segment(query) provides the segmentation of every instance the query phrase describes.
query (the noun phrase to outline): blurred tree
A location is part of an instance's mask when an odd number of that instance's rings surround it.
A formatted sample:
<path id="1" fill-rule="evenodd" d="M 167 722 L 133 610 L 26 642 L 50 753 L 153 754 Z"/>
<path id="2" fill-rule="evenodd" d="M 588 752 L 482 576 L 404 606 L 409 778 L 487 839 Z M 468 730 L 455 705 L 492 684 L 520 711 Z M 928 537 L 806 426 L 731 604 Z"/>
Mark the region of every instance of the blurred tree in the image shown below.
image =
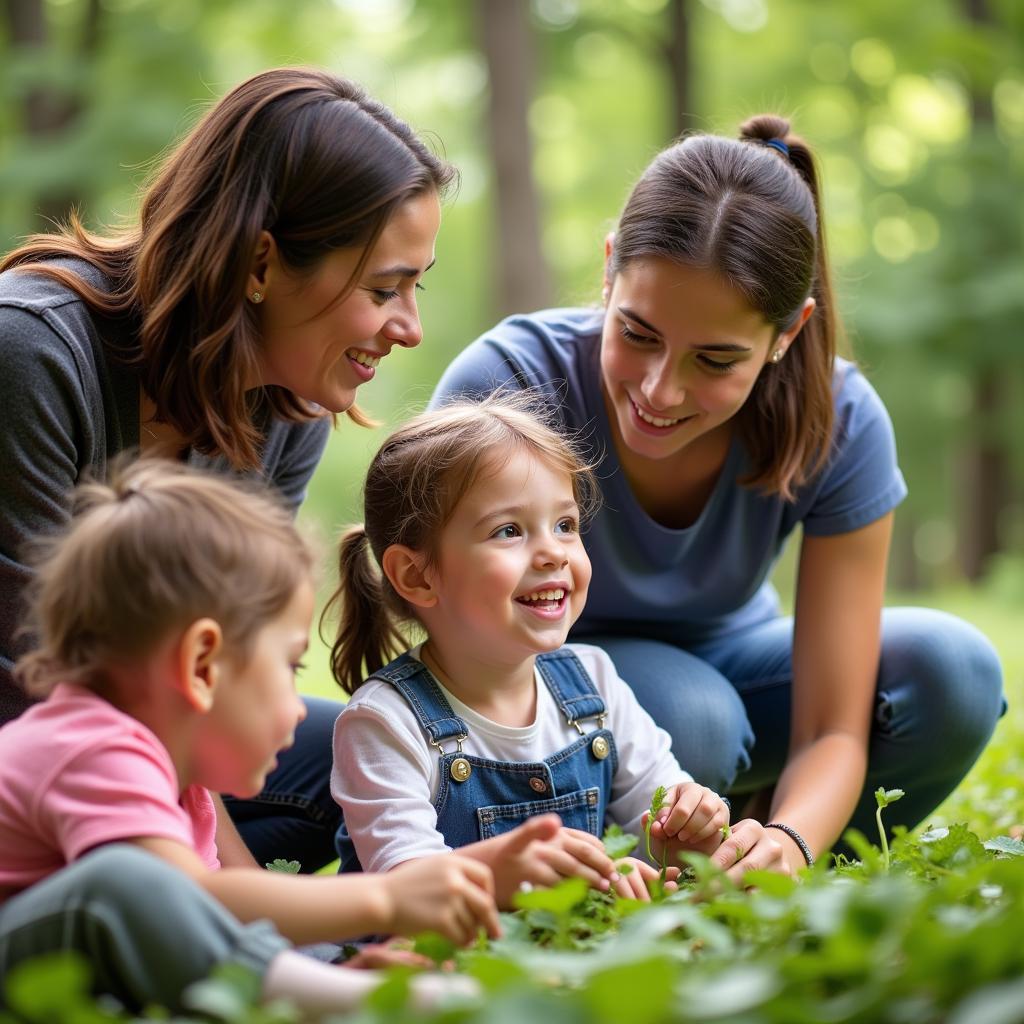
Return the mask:
<path id="1" fill-rule="evenodd" d="M 533 172 L 533 141 L 529 131 L 528 114 L 533 92 L 535 64 L 533 32 L 529 19 L 529 0 L 479 0 L 476 6 L 482 44 L 487 63 L 490 84 L 486 128 L 495 180 L 494 199 L 497 216 L 496 263 L 497 277 L 497 306 L 501 316 L 551 305 L 551 279 L 541 242 L 540 203 Z"/>
<path id="2" fill-rule="evenodd" d="M 959 562 L 964 575 L 971 580 L 981 579 L 989 560 L 1000 548 L 1000 514 L 1010 496 L 1010 447 L 1013 441 L 999 430 L 1005 401 L 1003 359 L 982 358 L 973 362 L 971 387 L 973 398 L 969 442 L 960 455 L 960 525 Z M 972 75 L 969 80 L 974 149 L 989 149 L 995 140 L 995 124 L 991 83 L 986 76 Z M 962 0 L 966 19 L 978 33 L 988 35 L 996 28 L 987 0 Z M 984 260 L 984 266 L 994 265 L 1000 254 L 992 251 L 993 261 Z M 1022 273 L 1019 287 L 1024 292 L 1024 277 Z"/>
<path id="3" fill-rule="evenodd" d="M 51 45 L 51 31 L 43 0 L 6 0 L 5 9 L 13 63 L 27 69 L 33 62 L 40 73 L 24 75 L 19 88 L 23 131 L 29 138 L 42 144 L 67 131 L 73 122 L 81 116 L 84 103 L 80 75 L 65 75 L 58 79 L 45 73 L 48 69 L 44 59 Z M 79 205 L 82 197 L 76 192 L 70 180 L 62 180 L 40 190 L 36 198 L 36 213 L 47 222 L 38 224 L 38 230 L 48 230 L 51 223 L 65 218 L 71 208 Z M 67 56 L 71 64 L 79 71 L 96 57 L 102 18 L 100 0 L 86 0 L 77 44 Z"/>

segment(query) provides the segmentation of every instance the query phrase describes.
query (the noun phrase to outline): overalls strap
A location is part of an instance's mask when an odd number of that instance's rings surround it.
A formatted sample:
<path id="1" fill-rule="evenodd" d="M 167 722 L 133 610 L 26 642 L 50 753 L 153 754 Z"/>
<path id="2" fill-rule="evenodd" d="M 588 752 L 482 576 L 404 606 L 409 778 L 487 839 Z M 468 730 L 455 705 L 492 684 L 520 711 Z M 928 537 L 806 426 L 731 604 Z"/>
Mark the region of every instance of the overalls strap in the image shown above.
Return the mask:
<path id="1" fill-rule="evenodd" d="M 460 743 L 468 737 L 468 729 L 465 722 L 457 716 L 427 668 L 410 654 L 405 653 L 375 673 L 372 678 L 385 680 L 400 691 L 433 745 L 437 746 L 445 740 L 454 739 Z"/>
<path id="2" fill-rule="evenodd" d="M 583 732 L 578 723 L 583 720 L 598 718 L 598 727 L 602 727 L 607 711 L 605 703 L 575 653 L 565 648 L 539 655 L 536 660 L 536 666 L 568 723 L 576 727 L 579 732 Z"/>

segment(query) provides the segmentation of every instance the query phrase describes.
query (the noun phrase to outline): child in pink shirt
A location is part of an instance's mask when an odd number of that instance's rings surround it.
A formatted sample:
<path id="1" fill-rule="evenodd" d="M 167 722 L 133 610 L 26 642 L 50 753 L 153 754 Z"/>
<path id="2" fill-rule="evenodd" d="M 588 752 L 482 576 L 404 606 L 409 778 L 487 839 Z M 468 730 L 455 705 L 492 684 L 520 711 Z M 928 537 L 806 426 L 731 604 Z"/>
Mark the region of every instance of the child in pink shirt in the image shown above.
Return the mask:
<path id="1" fill-rule="evenodd" d="M 233 847 L 218 851 L 211 791 L 254 796 L 305 713 L 293 680 L 306 647 L 314 601 L 311 554 L 285 511 L 268 498 L 174 463 L 143 461 L 124 471 L 109 485 L 91 484 L 79 492 L 80 513 L 42 559 L 32 587 L 29 626 L 39 645 L 17 665 L 23 684 L 48 698 L 0 730 L 0 978 L 22 960 L 60 949 L 76 949 L 91 962 L 96 987 L 134 1008 L 155 1001 L 177 1010 L 182 990 L 220 962 L 242 962 L 260 973 L 265 997 L 289 997 L 308 1009 L 340 1009 L 353 1004 L 380 979 L 373 973 L 321 964 L 289 947 L 369 933 L 411 933 L 432 928 L 461 943 L 498 929 L 491 874 L 484 865 L 464 858 L 434 857 L 383 875 L 352 877 L 297 876 L 263 871 Z M 553 829 L 543 820 L 509 840 L 512 856 Z M 420 1001 L 429 1001 L 445 983 L 434 975 L 417 979 Z"/>

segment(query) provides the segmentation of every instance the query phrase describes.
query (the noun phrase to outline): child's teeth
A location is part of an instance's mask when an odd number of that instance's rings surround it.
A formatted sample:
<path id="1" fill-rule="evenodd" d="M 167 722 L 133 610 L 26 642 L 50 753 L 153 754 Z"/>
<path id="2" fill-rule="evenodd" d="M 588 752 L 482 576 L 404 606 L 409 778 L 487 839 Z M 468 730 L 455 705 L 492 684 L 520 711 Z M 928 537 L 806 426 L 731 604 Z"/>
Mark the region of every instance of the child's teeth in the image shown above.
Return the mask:
<path id="1" fill-rule="evenodd" d="M 564 589 L 556 589 L 537 592 L 526 596 L 525 600 L 534 601 L 554 601 L 561 600 L 565 595 Z"/>

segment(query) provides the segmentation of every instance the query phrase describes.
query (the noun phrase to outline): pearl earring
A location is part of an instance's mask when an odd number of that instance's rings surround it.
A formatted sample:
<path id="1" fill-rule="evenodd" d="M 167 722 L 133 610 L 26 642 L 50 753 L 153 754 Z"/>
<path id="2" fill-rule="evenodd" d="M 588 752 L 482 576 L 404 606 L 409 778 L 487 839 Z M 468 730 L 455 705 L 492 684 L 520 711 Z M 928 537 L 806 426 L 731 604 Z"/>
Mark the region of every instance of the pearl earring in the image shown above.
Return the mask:
<path id="1" fill-rule="evenodd" d="M 780 362 L 784 354 L 784 350 L 780 348 L 774 351 L 771 356 L 771 361 L 776 364 Z"/>
<path id="2" fill-rule="evenodd" d="M 258 304 L 262 302 L 264 297 L 260 291 L 254 291 L 250 296 L 250 301 L 255 304 Z"/>

